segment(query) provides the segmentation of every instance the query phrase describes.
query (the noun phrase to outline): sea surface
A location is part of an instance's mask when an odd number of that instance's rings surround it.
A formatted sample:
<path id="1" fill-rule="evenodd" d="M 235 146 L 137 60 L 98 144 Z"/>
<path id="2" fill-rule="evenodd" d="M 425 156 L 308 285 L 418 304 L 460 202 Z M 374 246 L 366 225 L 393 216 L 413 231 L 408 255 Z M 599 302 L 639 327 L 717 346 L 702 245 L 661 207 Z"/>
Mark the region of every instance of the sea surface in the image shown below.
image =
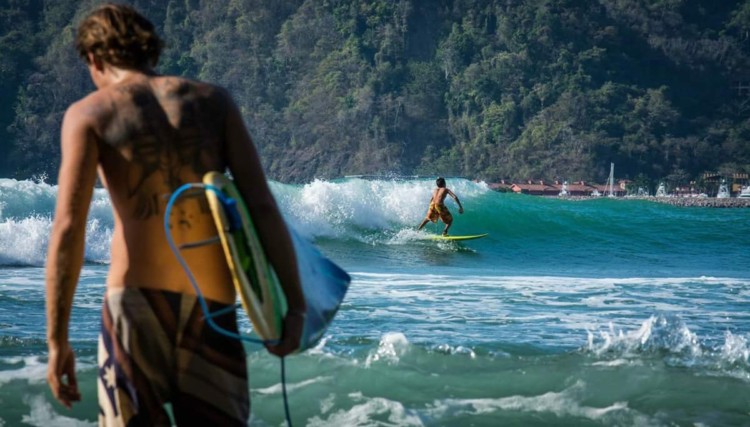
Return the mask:
<path id="1" fill-rule="evenodd" d="M 287 380 L 291 419 L 297 426 L 750 426 L 750 209 L 679 208 L 644 200 L 612 199 L 572 200 L 497 193 L 481 183 L 450 178 L 447 185 L 460 197 L 466 212 L 460 216 L 452 199 L 447 203 L 455 218 L 452 234 L 490 233 L 485 239 L 448 244 L 424 239 L 441 228 L 430 223 L 421 233 L 415 230 L 425 213 L 435 181 L 346 179 L 295 185 L 270 183 L 288 222 L 352 275 L 353 280 L 344 304 L 318 347 L 287 359 Z M 54 401 L 45 382 L 46 360 L 43 267 L 57 188 L 41 182 L 0 179 L 0 426 L 95 426 L 97 411 L 95 386 L 97 333 L 112 230 L 111 204 L 103 189 L 95 192 L 89 219 L 85 266 L 75 297 L 71 329 L 83 399 L 69 411 Z M 253 427 L 284 425 L 279 361 L 257 345 L 247 343 Z M 242 330 L 250 331 L 252 325 L 243 317 Z"/>

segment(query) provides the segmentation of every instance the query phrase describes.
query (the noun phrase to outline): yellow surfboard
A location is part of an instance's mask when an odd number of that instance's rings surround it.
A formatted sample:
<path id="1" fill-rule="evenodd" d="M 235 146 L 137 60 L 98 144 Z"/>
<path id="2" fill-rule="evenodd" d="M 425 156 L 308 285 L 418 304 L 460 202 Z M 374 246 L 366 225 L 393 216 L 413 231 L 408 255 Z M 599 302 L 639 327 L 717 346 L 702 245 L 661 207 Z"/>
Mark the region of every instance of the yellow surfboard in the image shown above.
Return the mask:
<path id="1" fill-rule="evenodd" d="M 282 337 L 282 322 L 287 310 L 287 305 L 284 293 L 278 278 L 267 259 L 248 210 L 239 192 L 230 179 L 218 172 L 208 172 L 203 179 L 203 184 L 221 192 L 221 196 L 210 188 L 206 188 L 206 193 L 236 290 L 258 336 L 265 340 L 276 340 Z M 338 310 L 348 289 L 351 279 L 346 272 L 320 253 L 314 245 L 298 235 L 290 226 L 289 231 L 295 251 L 302 289 L 306 304 L 305 321 L 298 351 L 302 351 L 315 345 L 320 339 Z"/>
<path id="2" fill-rule="evenodd" d="M 275 273 L 267 260 L 251 218 L 234 184 L 223 174 L 216 172 L 208 172 L 203 179 L 203 183 L 219 189 L 234 202 L 236 211 L 229 211 L 214 191 L 205 191 L 217 227 L 228 265 L 232 275 L 235 288 L 258 336 L 265 340 L 278 340 L 281 336 L 283 319 L 287 309 L 285 297 Z"/>
<path id="3" fill-rule="evenodd" d="M 488 236 L 488 232 L 483 234 L 473 235 L 450 235 L 444 236 L 440 235 L 432 236 L 429 238 L 433 240 L 438 240 L 457 241 L 472 240 L 482 238 Z"/>

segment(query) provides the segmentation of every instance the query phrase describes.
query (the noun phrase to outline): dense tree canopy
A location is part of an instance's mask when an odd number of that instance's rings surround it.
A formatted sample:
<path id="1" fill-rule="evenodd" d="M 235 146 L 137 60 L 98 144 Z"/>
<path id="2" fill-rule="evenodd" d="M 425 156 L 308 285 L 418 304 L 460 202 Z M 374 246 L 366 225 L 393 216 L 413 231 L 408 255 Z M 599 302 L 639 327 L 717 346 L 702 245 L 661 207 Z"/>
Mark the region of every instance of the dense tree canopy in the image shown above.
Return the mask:
<path id="1" fill-rule="evenodd" d="M 621 178 L 689 180 L 706 171 L 750 172 L 750 1 L 682 0 L 258 0 L 172 0 L 161 2 L 137 0 L 130 2 L 155 23 L 168 44 L 157 71 L 206 80 L 227 87 L 239 104 L 271 178 L 289 183 L 354 174 L 397 174 L 458 175 L 487 180 L 534 178 L 603 181 L 613 161 Z M 98 0 L 6 0 L 0 4 L 0 122 L 0 173 L 5 176 L 56 175 L 60 121 L 67 105 L 94 88 L 71 43 L 77 22 Z"/>

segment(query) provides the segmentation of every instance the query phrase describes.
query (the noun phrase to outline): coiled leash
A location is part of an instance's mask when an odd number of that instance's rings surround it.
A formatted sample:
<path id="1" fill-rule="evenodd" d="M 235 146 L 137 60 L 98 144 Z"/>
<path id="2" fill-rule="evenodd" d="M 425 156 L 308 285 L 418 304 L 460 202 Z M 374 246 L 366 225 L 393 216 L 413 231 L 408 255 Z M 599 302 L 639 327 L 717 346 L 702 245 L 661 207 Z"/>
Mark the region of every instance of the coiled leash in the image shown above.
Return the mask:
<path id="1" fill-rule="evenodd" d="M 265 340 L 244 334 L 236 333 L 221 327 L 213 319 L 236 310 L 240 304 L 236 304 L 211 312 L 205 299 L 189 266 L 181 254 L 181 250 L 199 247 L 220 242 L 219 236 L 201 241 L 185 243 L 178 246 L 174 241 L 169 223 L 172 209 L 177 200 L 188 190 L 198 189 L 204 191 L 212 191 L 226 210 L 232 232 L 242 227 L 241 218 L 237 209 L 237 201 L 225 194 L 218 188 L 210 184 L 194 183 L 189 183 L 181 186 L 173 192 L 166 206 L 164 220 L 164 228 L 168 243 L 172 251 L 185 272 L 194 290 L 208 325 L 216 332 L 227 337 L 256 344 L 267 345 L 277 345 L 280 340 Z M 285 358 L 280 356 L 280 364 L 282 391 L 286 421 L 288 426 L 292 427 L 291 417 L 289 409 L 285 376 Z"/>

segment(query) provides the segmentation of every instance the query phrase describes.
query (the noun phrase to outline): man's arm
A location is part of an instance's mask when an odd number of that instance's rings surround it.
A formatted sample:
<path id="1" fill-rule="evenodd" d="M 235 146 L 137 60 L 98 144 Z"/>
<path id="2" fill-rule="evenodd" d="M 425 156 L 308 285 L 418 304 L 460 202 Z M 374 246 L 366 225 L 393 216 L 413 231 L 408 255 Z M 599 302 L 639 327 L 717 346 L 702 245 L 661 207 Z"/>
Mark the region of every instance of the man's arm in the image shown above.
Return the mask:
<path id="1" fill-rule="evenodd" d="M 238 189 L 246 203 L 267 256 L 279 279 L 287 299 L 288 311 L 284 321 L 281 342 L 277 345 L 268 347 L 269 351 L 281 357 L 294 351 L 299 347 L 306 307 L 301 287 L 295 252 L 289 231 L 268 185 L 259 157 L 237 107 L 227 94 L 228 110 L 226 134 L 226 154 L 229 167 Z"/>
<path id="2" fill-rule="evenodd" d="M 46 265 L 46 291 L 47 333 L 49 357 L 47 378 L 54 396 L 66 407 L 70 407 L 72 402 L 80 400 L 75 373 L 74 356 L 68 340 L 68 331 L 73 299 L 84 257 L 86 220 L 96 178 L 96 170 L 98 158 L 98 150 L 92 129 L 85 115 L 81 113 L 80 104 L 75 104 L 68 109 L 64 118 L 61 135 L 62 160 L 58 180 L 58 191 L 55 214 L 50 237 Z M 63 377 L 67 378 L 67 383 L 63 383 Z"/>
<path id="3" fill-rule="evenodd" d="M 459 213 L 462 214 L 463 212 L 463 208 L 461 203 L 458 198 L 451 190 L 447 189 L 446 189 L 449 195 L 455 200 L 459 207 Z"/>

